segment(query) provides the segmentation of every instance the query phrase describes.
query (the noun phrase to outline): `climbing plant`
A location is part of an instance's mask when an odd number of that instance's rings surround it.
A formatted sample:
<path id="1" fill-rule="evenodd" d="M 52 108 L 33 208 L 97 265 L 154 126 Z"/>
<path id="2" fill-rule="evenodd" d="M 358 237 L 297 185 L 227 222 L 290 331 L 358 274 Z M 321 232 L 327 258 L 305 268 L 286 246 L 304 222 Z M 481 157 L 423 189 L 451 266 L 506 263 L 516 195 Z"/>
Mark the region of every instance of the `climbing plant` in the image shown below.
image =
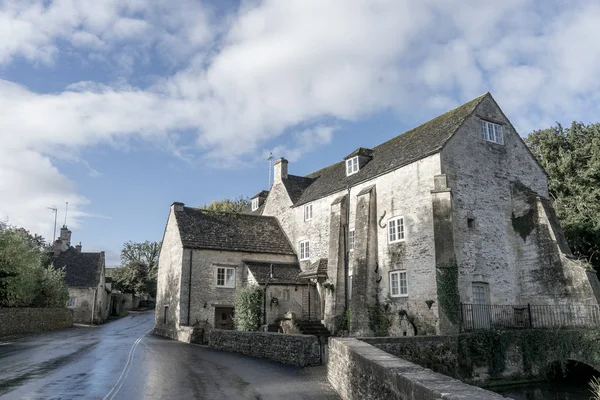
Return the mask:
<path id="1" fill-rule="evenodd" d="M 452 260 L 437 267 L 437 288 L 439 305 L 443 312 L 451 323 L 458 324 L 460 317 L 460 296 L 458 286 L 458 264 L 455 258 Z"/>
<path id="2" fill-rule="evenodd" d="M 250 286 L 238 292 L 236 299 L 236 303 L 234 321 L 236 329 L 242 331 L 258 331 L 261 324 L 261 309 L 263 302 L 264 290 L 257 286 Z"/>
<path id="3" fill-rule="evenodd" d="M 388 336 L 389 329 L 392 323 L 392 313 L 388 304 L 382 304 L 380 300 L 378 295 L 375 295 L 375 300 L 373 305 L 367 307 L 368 316 L 369 322 L 369 327 L 373 333 L 374 336 Z"/>

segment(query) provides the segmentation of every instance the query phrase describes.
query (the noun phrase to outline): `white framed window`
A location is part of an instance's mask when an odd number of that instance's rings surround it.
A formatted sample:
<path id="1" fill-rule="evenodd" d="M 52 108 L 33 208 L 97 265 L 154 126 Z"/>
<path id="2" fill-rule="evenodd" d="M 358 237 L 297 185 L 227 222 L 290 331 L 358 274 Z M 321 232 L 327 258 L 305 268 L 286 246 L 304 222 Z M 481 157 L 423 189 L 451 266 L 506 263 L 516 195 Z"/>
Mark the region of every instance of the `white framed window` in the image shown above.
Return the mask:
<path id="1" fill-rule="evenodd" d="M 349 176 L 359 171 L 359 167 L 358 156 L 356 156 L 346 160 L 346 168 L 347 176 Z"/>
<path id="2" fill-rule="evenodd" d="M 401 215 L 400 217 L 395 217 L 388 220 L 388 239 L 389 243 L 393 243 L 400 242 L 405 240 L 405 230 L 404 219 Z"/>
<path id="3" fill-rule="evenodd" d="M 304 206 L 304 220 L 307 221 L 311 220 L 313 215 L 312 208 L 312 204 L 308 204 Z"/>
<path id="4" fill-rule="evenodd" d="M 472 283 L 472 298 L 474 304 L 484 305 L 488 304 L 488 284 L 484 283 Z"/>
<path id="5" fill-rule="evenodd" d="M 349 230 L 348 241 L 348 247 L 349 251 L 353 251 L 354 249 L 355 230 L 354 229 L 350 229 L 352 230 Z"/>
<path id="6" fill-rule="evenodd" d="M 72 308 L 76 307 L 77 301 L 77 297 L 75 296 L 71 296 L 68 300 L 66 305 L 68 308 Z"/>
<path id="7" fill-rule="evenodd" d="M 229 267 L 217 267 L 216 280 L 216 286 L 224 288 L 235 288 L 235 268 Z"/>
<path id="8" fill-rule="evenodd" d="M 259 197 L 252 199 L 252 211 L 254 211 L 258 209 L 259 207 Z"/>
<path id="9" fill-rule="evenodd" d="M 310 245 L 308 240 L 304 241 L 301 241 L 300 244 L 300 260 L 305 260 L 310 258 Z"/>
<path id="10" fill-rule="evenodd" d="M 406 270 L 398 270 L 394 271 L 390 271 L 390 295 L 393 297 L 404 297 L 408 296 L 407 274 Z"/>
<path id="11" fill-rule="evenodd" d="M 502 125 L 483 120 L 481 122 L 482 136 L 483 140 L 499 144 L 503 144 L 503 134 Z"/>

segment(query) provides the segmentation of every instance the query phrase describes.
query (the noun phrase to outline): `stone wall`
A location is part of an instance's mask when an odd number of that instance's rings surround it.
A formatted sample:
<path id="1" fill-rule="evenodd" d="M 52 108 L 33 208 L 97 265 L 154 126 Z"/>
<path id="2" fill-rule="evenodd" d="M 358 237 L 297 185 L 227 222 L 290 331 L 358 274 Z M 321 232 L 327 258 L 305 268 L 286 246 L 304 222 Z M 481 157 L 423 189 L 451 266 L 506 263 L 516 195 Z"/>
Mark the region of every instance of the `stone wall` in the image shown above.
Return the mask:
<path id="1" fill-rule="evenodd" d="M 73 311 L 69 309 L 57 308 L 0 308 L 0 337 L 19 335 L 27 333 L 47 331 L 71 327 L 73 323 Z"/>
<path id="2" fill-rule="evenodd" d="M 457 399 L 467 400 L 499 400 L 505 397 L 477 387 L 468 385 L 450 377 L 435 372 L 389 354 L 369 344 L 354 338 L 329 338 L 329 360 L 327 366 L 327 374 L 329 382 L 344 400 L 395 399 L 404 400 Z"/>
<path id="3" fill-rule="evenodd" d="M 242 353 L 250 356 L 272 360 L 286 364 L 304 367 L 314 365 L 319 365 L 321 361 L 320 357 L 321 351 L 319 340 L 316 336 L 307 335 L 258 332 L 250 332 L 234 331 L 213 329 L 208 332 L 208 343 L 209 347 L 225 351 Z"/>

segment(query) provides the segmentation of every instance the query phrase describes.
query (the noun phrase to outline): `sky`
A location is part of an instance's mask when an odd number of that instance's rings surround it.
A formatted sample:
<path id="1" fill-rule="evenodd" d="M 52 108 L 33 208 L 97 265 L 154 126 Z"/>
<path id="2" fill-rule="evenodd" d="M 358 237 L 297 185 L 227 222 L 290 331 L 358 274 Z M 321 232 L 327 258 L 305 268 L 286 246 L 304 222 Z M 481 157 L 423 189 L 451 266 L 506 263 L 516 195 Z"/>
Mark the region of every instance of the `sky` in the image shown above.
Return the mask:
<path id="1" fill-rule="evenodd" d="M 489 90 L 521 135 L 559 123 L 567 125 L 574 121 L 597 122 L 600 92 L 600 2 L 590 1 L 371 0 L 196 1 L 190 0 L 0 0 L 0 219 L 53 239 L 54 213 L 46 207 L 57 207 L 59 228 L 65 221 L 65 202 L 69 204 L 67 219 L 74 243 L 82 241 L 83 251 L 106 251 L 108 268 L 119 265 L 119 252 L 125 241 L 161 240 L 172 201 L 196 207 L 218 199 L 253 195 L 269 186 L 268 154 L 289 159 L 289 173 L 301 176 L 338 161 L 358 147 L 373 147 Z"/>

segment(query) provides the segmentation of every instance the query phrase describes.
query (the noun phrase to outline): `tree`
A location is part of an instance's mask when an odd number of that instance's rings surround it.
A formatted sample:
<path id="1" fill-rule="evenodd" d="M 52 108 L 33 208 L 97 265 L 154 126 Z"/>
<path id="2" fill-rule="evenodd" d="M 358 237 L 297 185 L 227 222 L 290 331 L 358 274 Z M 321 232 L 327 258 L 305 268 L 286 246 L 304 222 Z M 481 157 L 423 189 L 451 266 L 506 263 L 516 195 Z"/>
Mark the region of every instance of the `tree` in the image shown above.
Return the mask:
<path id="1" fill-rule="evenodd" d="M 264 290 L 257 286 L 249 286 L 239 291 L 236 297 L 236 301 L 234 321 L 236 329 L 242 331 L 256 331 L 260 328 L 261 322 L 261 309 L 263 302 Z"/>
<path id="2" fill-rule="evenodd" d="M 564 128 L 560 125 L 530 133 L 526 140 L 529 147 L 548 174 L 549 192 L 571 250 L 576 257 L 584 259 L 593 265 L 596 270 L 600 272 L 600 123 L 586 125 L 582 123 L 573 122 L 570 128 Z"/>
<path id="3" fill-rule="evenodd" d="M 124 293 L 132 293 L 138 295 L 143 295 L 148 294 L 154 297 L 156 290 L 158 260 L 160 249 L 160 242 L 153 242 L 149 241 L 141 242 L 135 242 L 129 241 L 124 243 L 121 253 L 121 267 L 116 269 L 112 272 L 113 284 L 114 289 L 122 291 Z"/>
<path id="4" fill-rule="evenodd" d="M 219 201 L 213 200 L 210 204 L 206 204 L 200 208 L 205 210 L 221 212 L 241 213 L 248 209 L 251 203 L 250 198 L 241 196 L 233 199 L 224 199 Z"/>
<path id="5" fill-rule="evenodd" d="M 126 266 L 132 263 L 137 262 L 145 264 L 147 267 L 149 278 L 156 280 L 157 276 L 158 258 L 159 256 L 161 243 L 148 241 L 142 242 L 136 242 L 128 241 L 125 242 L 121 251 L 121 266 Z"/>

